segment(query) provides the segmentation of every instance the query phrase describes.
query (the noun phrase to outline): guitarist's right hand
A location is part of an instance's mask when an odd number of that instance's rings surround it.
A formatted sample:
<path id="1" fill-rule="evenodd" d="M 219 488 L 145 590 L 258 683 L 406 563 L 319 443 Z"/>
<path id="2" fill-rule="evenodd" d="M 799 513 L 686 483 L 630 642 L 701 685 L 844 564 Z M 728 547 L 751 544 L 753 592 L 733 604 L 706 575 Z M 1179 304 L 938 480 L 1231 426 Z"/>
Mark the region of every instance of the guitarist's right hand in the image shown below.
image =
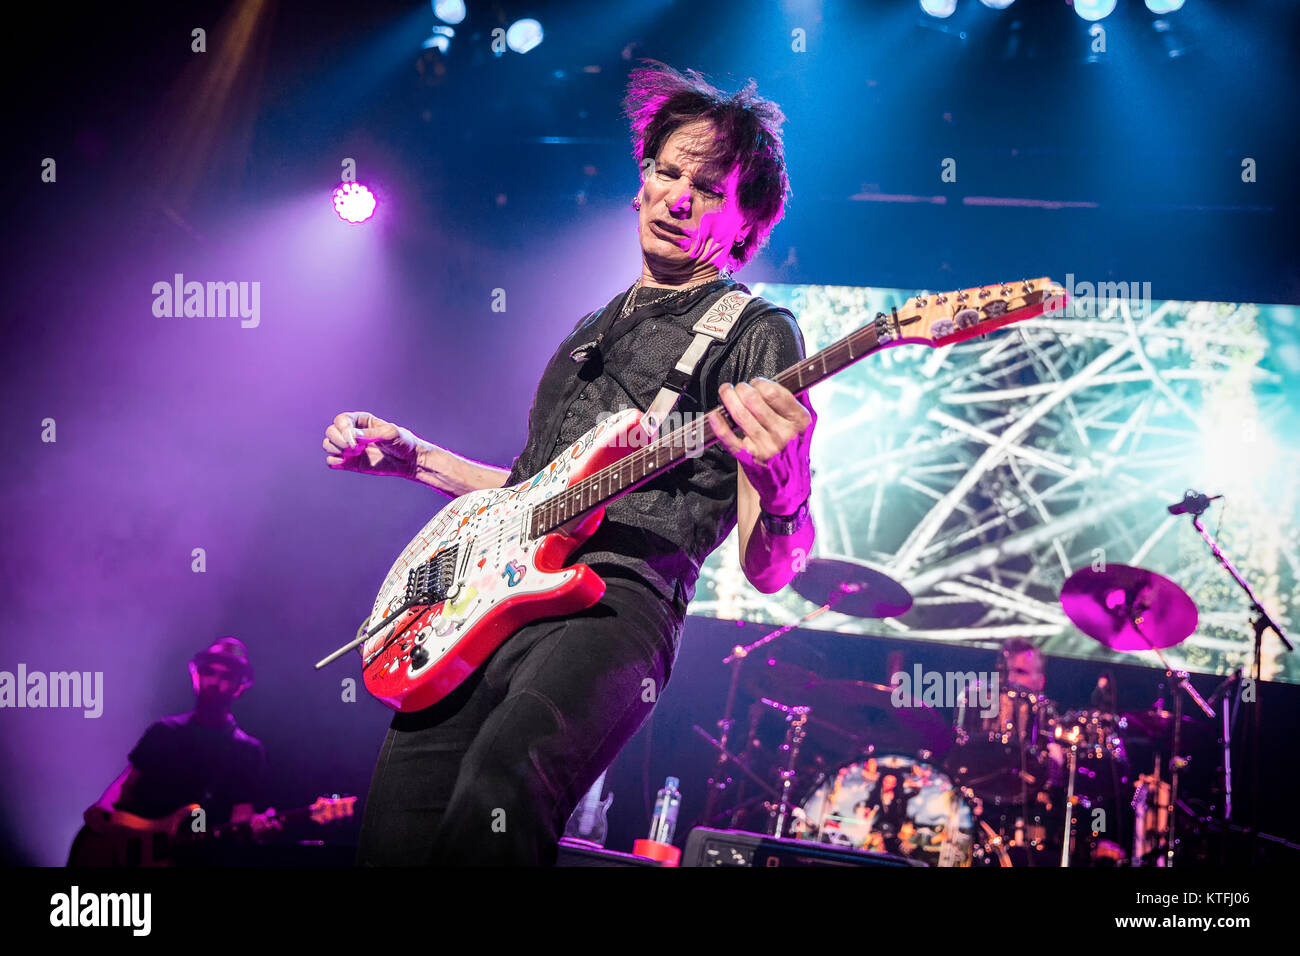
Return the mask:
<path id="1" fill-rule="evenodd" d="M 323 447 L 327 454 L 326 463 L 332 469 L 353 471 L 365 474 L 397 476 L 414 479 L 419 455 L 425 444 L 409 430 L 379 418 L 367 412 L 344 412 L 336 416 L 332 424 L 326 429 Z"/>

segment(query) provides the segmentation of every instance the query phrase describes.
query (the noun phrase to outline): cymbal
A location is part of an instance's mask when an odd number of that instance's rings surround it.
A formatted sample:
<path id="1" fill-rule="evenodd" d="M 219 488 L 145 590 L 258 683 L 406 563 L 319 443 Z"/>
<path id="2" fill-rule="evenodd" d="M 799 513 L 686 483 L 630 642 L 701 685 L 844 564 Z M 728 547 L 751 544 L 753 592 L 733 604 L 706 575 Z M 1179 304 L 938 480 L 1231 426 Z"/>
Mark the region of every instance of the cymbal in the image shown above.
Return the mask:
<path id="1" fill-rule="evenodd" d="M 1071 575 L 1063 587 L 1060 599 L 1065 612 L 1081 631 L 1112 650 L 1133 651 L 1170 647 L 1180 643 L 1195 631 L 1198 621 L 1198 613 L 1195 603 L 1177 584 L 1160 574 L 1132 566 L 1109 564 L 1102 570 L 1083 568 Z"/>
<path id="2" fill-rule="evenodd" d="M 813 671 L 772 659 L 756 660 L 744 669 L 743 687 L 755 698 L 767 697 L 794 706 L 811 704 L 805 689 L 822 679 L 820 675 Z"/>
<path id="3" fill-rule="evenodd" d="M 756 697 L 765 697 L 787 706 L 811 706 L 808 731 L 810 738 L 826 747 L 872 743 L 878 747 L 940 751 L 949 743 L 950 728 L 946 720 L 931 706 L 896 707 L 892 701 L 893 687 L 861 681 L 827 679 L 813 671 L 775 660 L 764 660 L 746 673 L 743 683 L 747 691 Z"/>
<path id="4" fill-rule="evenodd" d="M 893 702 L 893 686 L 850 680 L 821 680 L 805 688 L 805 694 L 813 705 L 813 714 L 842 725 L 871 728 L 862 734 L 868 741 L 880 745 L 887 741 L 899 744 L 905 741 L 911 750 L 943 751 L 950 741 L 951 729 L 947 720 L 933 707 L 917 703 L 900 707 Z"/>
<path id="5" fill-rule="evenodd" d="M 826 604 L 838 597 L 831 609 L 837 612 L 864 618 L 883 618 L 896 617 L 907 612 L 912 607 L 912 596 L 902 585 L 887 575 L 856 560 L 839 558 L 812 558 L 807 561 L 806 568 L 793 579 L 791 585 L 796 592 L 816 605 Z M 850 592 L 842 595 L 841 587 L 847 587 Z"/>
<path id="6" fill-rule="evenodd" d="M 1136 739 L 1145 739 L 1153 741 L 1161 741 L 1167 738 L 1172 738 L 1175 721 L 1173 711 L 1149 709 L 1144 711 L 1127 711 L 1120 715 L 1121 726 L 1126 730 L 1126 736 Z M 1181 732 L 1202 735 L 1207 724 L 1189 714 L 1183 714 L 1181 720 Z"/>
<path id="7" fill-rule="evenodd" d="M 753 695 L 772 698 L 789 705 L 801 705 L 845 711 L 850 710 L 873 710 L 892 714 L 895 709 L 892 700 L 893 687 L 861 681 L 827 679 L 813 671 L 776 660 L 765 660 L 748 672 L 743 686 Z"/>

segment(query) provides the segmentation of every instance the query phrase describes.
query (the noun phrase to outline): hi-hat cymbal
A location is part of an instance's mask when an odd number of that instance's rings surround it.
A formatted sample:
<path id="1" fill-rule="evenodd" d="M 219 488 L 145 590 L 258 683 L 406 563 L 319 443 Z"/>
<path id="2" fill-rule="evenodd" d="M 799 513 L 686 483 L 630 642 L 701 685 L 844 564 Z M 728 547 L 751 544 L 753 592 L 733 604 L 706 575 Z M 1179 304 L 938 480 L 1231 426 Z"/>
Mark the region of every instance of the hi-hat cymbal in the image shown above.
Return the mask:
<path id="1" fill-rule="evenodd" d="M 1198 621 L 1198 612 L 1194 602 L 1177 584 L 1162 575 L 1137 567 L 1109 564 L 1102 570 L 1084 568 L 1072 574 L 1063 587 L 1060 599 L 1065 612 L 1079 629 L 1108 648 L 1120 651 L 1138 651 L 1177 645 L 1195 631 Z"/>
<path id="2" fill-rule="evenodd" d="M 835 600 L 831 610 L 841 613 L 864 618 L 883 618 L 896 617 L 907 612 L 912 607 L 912 596 L 902 585 L 884 573 L 852 559 L 812 558 L 807 561 L 807 567 L 792 580 L 791 585 L 796 592 L 814 604 L 823 605 Z"/>
<path id="3" fill-rule="evenodd" d="M 1149 709 L 1145 711 L 1128 711 L 1120 714 L 1120 724 L 1125 736 L 1135 740 L 1162 741 L 1172 738 L 1175 722 L 1173 713 L 1166 710 Z M 1203 736 L 1207 727 L 1214 727 L 1188 714 L 1183 714 L 1181 720 L 1180 733 Z"/>

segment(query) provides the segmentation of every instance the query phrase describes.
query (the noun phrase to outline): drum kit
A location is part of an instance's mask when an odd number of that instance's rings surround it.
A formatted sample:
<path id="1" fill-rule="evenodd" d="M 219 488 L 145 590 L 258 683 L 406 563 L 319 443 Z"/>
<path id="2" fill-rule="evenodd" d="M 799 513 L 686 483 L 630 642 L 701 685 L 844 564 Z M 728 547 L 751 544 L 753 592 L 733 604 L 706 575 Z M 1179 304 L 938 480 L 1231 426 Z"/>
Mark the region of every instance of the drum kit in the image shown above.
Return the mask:
<path id="1" fill-rule="evenodd" d="M 874 619 L 903 615 L 913 603 L 905 587 L 881 572 L 851 559 L 815 558 L 791 584 L 799 594 L 819 606 L 805 618 L 734 650 L 724 661 L 731 669 L 731 684 L 717 739 L 696 726 L 717 754 L 704 814 L 704 823 L 906 856 L 938 866 L 1172 865 L 1179 777 L 1191 733 L 1214 725 L 1182 715 L 1182 694 L 1174 692 L 1172 713 L 1159 701 L 1149 711 L 1117 712 L 1113 690 L 1094 695 L 1090 708 L 1063 711 L 1036 686 L 993 677 L 969 683 L 956 699 L 951 720 L 916 697 L 900 703 L 898 686 L 838 679 L 758 653 L 794 628 L 829 610 Z M 1178 687 L 1210 718 L 1215 711 L 1160 653 L 1192 635 L 1198 618 L 1196 605 L 1172 580 L 1140 567 L 1085 568 L 1066 580 L 1059 598 L 1066 614 L 1083 632 L 1111 651 L 1154 651 L 1167 666 L 1171 689 Z M 746 727 L 732 717 L 741 688 L 754 700 Z"/>

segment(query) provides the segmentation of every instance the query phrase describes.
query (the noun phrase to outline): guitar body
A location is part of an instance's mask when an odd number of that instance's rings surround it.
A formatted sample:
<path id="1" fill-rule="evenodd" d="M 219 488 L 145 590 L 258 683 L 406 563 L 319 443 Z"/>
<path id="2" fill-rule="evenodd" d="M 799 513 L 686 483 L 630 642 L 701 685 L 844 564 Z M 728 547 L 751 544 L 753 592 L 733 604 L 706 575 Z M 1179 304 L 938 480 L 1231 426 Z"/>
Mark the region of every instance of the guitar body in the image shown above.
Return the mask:
<path id="1" fill-rule="evenodd" d="M 121 811 L 110 811 L 94 805 L 85 812 L 85 824 L 75 839 L 69 855 L 68 866 L 100 867 L 171 867 L 176 835 L 183 823 L 199 805 L 193 804 L 178 809 L 168 816 L 154 820 Z"/>
<path id="2" fill-rule="evenodd" d="M 639 409 L 627 409 L 600 422 L 533 477 L 511 487 L 472 492 L 454 500 L 435 515 L 397 558 L 384 580 L 367 623 L 372 627 L 391 617 L 392 621 L 362 645 L 363 679 L 368 691 L 388 706 L 404 713 L 431 707 L 461 684 L 490 654 L 520 628 L 535 620 L 574 613 L 595 604 L 604 594 L 605 582 L 586 565 L 563 567 L 568 556 L 594 532 L 605 514 L 599 507 L 557 531 L 532 539 L 527 526 L 532 509 L 579 481 L 643 446 Z M 445 599 L 404 609 L 411 572 L 421 566 L 437 581 Z"/>

